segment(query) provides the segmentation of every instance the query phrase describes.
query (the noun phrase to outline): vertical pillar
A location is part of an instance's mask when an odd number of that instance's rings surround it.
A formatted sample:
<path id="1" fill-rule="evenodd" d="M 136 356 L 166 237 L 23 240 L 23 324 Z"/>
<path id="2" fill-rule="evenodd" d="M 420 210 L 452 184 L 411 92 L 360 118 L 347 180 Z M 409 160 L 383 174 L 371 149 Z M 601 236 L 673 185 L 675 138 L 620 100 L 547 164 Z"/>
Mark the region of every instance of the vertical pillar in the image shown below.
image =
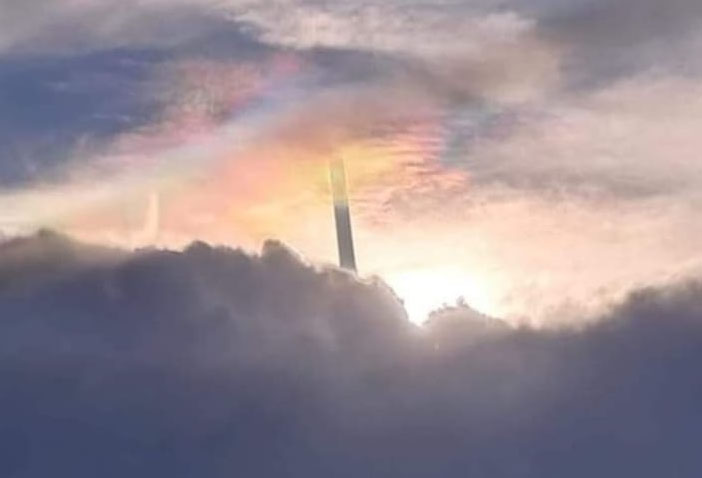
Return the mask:
<path id="1" fill-rule="evenodd" d="M 356 272 L 356 264 L 348 198 L 347 194 L 345 170 L 343 160 L 335 158 L 330 163 L 330 175 L 332 190 L 339 258 L 340 267 Z"/>

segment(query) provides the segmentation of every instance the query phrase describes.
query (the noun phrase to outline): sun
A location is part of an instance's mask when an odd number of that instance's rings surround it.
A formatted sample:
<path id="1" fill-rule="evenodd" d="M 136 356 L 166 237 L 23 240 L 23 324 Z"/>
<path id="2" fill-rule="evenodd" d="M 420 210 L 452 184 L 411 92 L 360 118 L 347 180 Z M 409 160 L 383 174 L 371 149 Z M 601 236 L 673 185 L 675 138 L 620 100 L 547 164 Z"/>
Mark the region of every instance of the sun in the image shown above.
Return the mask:
<path id="1" fill-rule="evenodd" d="M 445 266 L 443 267 L 434 267 L 416 268 L 394 271 L 383 274 L 385 279 L 403 301 L 409 318 L 413 323 L 420 324 L 424 323 L 432 312 L 446 305 L 455 305 L 461 298 L 471 307 L 485 314 L 496 316 L 500 313 L 496 287 L 486 279 L 472 275 L 468 272 L 457 267 Z"/>

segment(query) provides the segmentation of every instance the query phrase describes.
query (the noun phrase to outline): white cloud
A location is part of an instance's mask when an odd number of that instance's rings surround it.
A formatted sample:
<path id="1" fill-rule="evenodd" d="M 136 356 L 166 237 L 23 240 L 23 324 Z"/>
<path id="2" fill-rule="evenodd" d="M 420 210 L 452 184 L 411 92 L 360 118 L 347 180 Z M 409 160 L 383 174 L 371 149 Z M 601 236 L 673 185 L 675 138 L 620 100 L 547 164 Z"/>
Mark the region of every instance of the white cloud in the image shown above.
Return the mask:
<path id="1" fill-rule="evenodd" d="M 472 15 L 462 9 L 456 10 L 440 6 L 416 5 L 394 2 L 372 3 L 351 2 L 345 3 L 258 2 L 234 6 L 234 18 L 250 22 L 262 29 L 262 37 L 270 42 L 293 47 L 306 48 L 319 46 L 417 54 L 444 55 L 478 53 L 487 45 L 517 42 L 533 30 L 534 22 L 513 12 L 494 13 L 481 16 Z"/>

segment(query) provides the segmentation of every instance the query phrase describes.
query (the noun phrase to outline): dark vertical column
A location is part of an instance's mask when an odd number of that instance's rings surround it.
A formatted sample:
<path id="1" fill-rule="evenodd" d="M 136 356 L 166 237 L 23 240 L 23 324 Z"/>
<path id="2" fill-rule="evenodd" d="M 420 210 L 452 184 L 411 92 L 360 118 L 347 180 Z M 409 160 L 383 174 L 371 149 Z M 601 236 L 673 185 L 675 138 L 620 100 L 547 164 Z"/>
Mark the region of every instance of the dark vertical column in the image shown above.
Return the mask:
<path id="1" fill-rule="evenodd" d="M 356 264 L 348 200 L 346 188 L 346 183 L 345 170 L 343 160 L 339 159 L 333 159 L 330 163 L 330 172 L 334 206 L 334 210 L 339 256 L 340 267 L 350 270 L 356 271 Z"/>

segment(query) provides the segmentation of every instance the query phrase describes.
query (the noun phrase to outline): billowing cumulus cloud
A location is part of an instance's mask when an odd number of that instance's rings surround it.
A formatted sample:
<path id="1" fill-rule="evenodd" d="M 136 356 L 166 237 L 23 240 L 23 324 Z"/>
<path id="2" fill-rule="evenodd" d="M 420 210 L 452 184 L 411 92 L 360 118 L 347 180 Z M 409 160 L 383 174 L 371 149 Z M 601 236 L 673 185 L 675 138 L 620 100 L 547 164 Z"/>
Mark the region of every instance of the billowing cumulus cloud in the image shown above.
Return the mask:
<path id="1" fill-rule="evenodd" d="M 316 476 L 463 476 L 522 477 L 615 475 L 696 477 L 702 467 L 695 438 L 700 426 L 700 376 L 696 368 L 702 348 L 702 307 L 698 282 L 636 292 L 595 324 L 579 330 L 514 329 L 461 306 L 440 311 L 423 329 L 411 326 L 394 294 L 380 282 L 360 282 L 344 272 L 307 266 L 279 243 L 268 242 L 259 256 L 198 243 L 181 252 L 147 251 L 132 253 L 87 247 L 45 232 L 37 237 L 6 242 L 0 247 L 0 415 L 0 469 L 4 476 L 32 478 L 55 474 L 75 476 Z"/>

